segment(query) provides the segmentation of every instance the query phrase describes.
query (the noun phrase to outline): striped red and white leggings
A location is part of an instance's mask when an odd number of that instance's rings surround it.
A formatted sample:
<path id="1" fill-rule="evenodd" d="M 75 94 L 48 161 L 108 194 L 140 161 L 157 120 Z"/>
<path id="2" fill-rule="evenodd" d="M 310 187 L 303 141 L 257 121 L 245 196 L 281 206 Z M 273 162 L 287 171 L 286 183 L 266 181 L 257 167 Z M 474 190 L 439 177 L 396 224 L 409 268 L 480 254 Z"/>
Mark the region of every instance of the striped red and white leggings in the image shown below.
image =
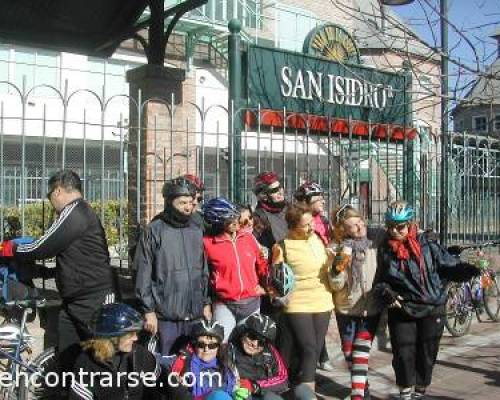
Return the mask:
<path id="1" fill-rule="evenodd" d="M 351 372 L 351 400 L 360 400 L 364 398 L 368 375 L 368 363 L 370 351 L 380 317 L 379 315 L 366 317 L 358 317 L 336 313 L 336 317 L 344 355 L 346 361 Z"/>

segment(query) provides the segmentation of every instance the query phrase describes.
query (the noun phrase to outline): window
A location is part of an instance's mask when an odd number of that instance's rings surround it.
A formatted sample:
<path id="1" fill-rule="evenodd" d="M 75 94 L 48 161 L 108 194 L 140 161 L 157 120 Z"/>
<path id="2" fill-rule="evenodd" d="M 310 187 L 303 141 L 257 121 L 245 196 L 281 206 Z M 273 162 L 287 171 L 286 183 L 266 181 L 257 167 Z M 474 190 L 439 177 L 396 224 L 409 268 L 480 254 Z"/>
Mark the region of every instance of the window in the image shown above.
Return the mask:
<path id="1" fill-rule="evenodd" d="M 480 116 L 476 117 L 473 117 L 473 130 L 480 132 L 485 132 L 487 129 L 487 120 L 485 116 Z"/>
<path id="2" fill-rule="evenodd" d="M 494 131 L 500 131 L 500 115 L 496 115 L 494 119 Z"/>
<path id="3" fill-rule="evenodd" d="M 295 51 L 302 51 L 304 41 L 308 33 L 323 21 L 318 20 L 311 12 L 299 8 L 280 5 L 280 6 L 276 8 L 276 16 L 277 20 L 275 36 L 276 40 L 276 46 L 283 49 Z"/>
<path id="4" fill-rule="evenodd" d="M 207 4 L 196 9 L 188 13 L 188 17 L 206 19 L 224 24 L 231 19 L 236 18 L 242 22 L 243 27 L 255 29 L 262 26 L 260 13 L 261 5 L 261 1 L 257 0 L 208 0 Z"/>
<path id="5" fill-rule="evenodd" d="M 460 132 L 464 130 L 464 121 L 460 119 L 455 121 L 454 124 L 455 131 L 456 131 Z"/>

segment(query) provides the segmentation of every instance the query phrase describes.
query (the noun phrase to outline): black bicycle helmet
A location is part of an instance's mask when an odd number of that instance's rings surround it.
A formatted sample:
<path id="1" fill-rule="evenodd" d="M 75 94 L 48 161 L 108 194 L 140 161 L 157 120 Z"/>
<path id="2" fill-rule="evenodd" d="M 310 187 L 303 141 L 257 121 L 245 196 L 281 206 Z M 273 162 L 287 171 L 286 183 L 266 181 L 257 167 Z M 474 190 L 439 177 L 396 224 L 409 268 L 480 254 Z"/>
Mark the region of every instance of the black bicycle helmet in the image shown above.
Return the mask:
<path id="1" fill-rule="evenodd" d="M 265 315 L 257 313 L 252 314 L 245 320 L 243 328 L 243 332 L 247 332 L 250 331 L 259 336 L 265 339 L 270 341 L 274 341 L 276 337 L 277 331 L 276 323 L 269 317 Z"/>
<path id="2" fill-rule="evenodd" d="M 214 320 L 208 320 L 203 318 L 195 322 L 192 327 L 191 332 L 191 337 L 195 339 L 201 336 L 209 336 L 214 337 L 220 342 L 222 342 L 224 335 L 224 328 L 218 321 Z"/>
<path id="3" fill-rule="evenodd" d="M 192 182 L 184 177 L 179 177 L 168 181 L 163 185 L 162 194 L 164 199 L 169 201 L 173 200 L 178 197 L 185 196 L 194 196 L 196 193 L 196 188 Z"/>
<path id="4" fill-rule="evenodd" d="M 143 329 L 144 320 L 142 315 L 130 306 L 120 303 L 104 304 L 93 316 L 91 324 L 92 333 L 94 337 L 112 337 L 121 336 L 127 333 L 139 331 Z"/>

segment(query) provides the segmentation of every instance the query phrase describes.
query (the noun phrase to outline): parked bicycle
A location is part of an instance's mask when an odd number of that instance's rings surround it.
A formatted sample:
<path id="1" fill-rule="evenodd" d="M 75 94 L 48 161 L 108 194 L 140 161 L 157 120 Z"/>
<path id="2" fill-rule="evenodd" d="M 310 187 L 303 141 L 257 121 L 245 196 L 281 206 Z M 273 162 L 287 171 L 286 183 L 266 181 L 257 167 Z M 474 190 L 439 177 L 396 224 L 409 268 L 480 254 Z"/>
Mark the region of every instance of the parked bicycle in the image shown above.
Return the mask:
<path id="1" fill-rule="evenodd" d="M 50 371 L 57 372 L 57 363 L 56 352 L 54 348 L 48 348 L 32 359 L 34 339 L 29 333 L 26 325 L 28 316 L 38 308 L 44 306 L 46 302 L 42 299 L 30 299 L 2 303 L 0 307 L 7 318 L 0 326 L 0 370 L 4 373 L 8 373 L 10 385 L 0 387 L 0 399 L 7 400 L 16 399 L 20 400 L 51 399 L 56 399 L 56 389 L 47 387 L 45 383 L 45 377 Z M 20 310 L 22 316 L 20 321 L 9 317 L 18 315 L 15 309 Z"/>
<path id="2" fill-rule="evenodd" d="M 453 246 L 448 249 L 450 253 L 458 257 L 466 250 L 473 250 L 473 259 L 467 260 L 473 263 L 481 269 L 481 274 L 464 283 L 458 283 L 452 282 L 447 285 L 447 298 L 446 305 L 445 326 L 452 336 L 457 337 L 463 336 L 469 332 L 474 312 L 479 322 L 482 322 L 484 313 L 488 316 L 490 320 L 496 322 L 500 320 L 500 289 L 496 271 L 491 268 L 489 261 L 484 254 L 483 249 L 492 246 L 499 245 L 500 241 L 489 242 L 467 246 Z"/>

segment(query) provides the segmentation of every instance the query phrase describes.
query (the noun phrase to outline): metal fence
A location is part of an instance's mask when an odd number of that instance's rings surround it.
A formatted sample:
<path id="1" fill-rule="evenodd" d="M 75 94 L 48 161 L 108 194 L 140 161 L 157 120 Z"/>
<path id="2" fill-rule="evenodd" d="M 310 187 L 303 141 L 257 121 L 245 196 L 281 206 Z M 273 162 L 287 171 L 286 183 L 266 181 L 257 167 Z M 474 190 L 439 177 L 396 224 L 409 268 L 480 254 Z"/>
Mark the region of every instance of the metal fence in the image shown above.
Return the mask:
<path id="1" fill-rule="evenodd" d="M 389 125 L 383 138 L 370 127 L 362 134 L 356 131 L 356 121 L 348 121 L 340 129 L 327 117 L 326 129 L 317 129 L 308 115 L 301 115 L 302 123 L 292 126 L 286 109 L 281 112 L 281 127 L 263 123 L 262 110 L 239 110 L 235 113 L 213 99 L 199 98 L 196 103 L 185 103 L 181 108 L 172 97 L 169 101 L 151 99 L 143 102 L 125 95 L 108 98 L 86 90 L 58 92 L 55 88 L 44 88 L 56 94 L 49 100 L 37 99 L 38 107 L 29 106 L 33 91 L 15 87 L 17 105 L 14 109 L 10 105 L 11 99 L 3 97 L 0 106 L 0 223 L 9 215 L 19 215 L 25 233 L 41 233 L 50 223 L 51 213 L 47 212 L 46 183 L 51 173 L 63 167 L 73 168 L 81 175 L 84 185 L 84 196 L 95 204 L 106 228 L 113 256 L 122 263 L 126 261 L 129 226 L 149 221 L 162 207 L 161 186 L 166 179 L 186 173 L 198 174 L 206 184 L 205 198 L 228 194 L 234 177 L 232 144 L 235 134 L 241 143 L 241 166 L 242 198 L 249 203 L 256 202 L 251 190 L 253 178 L 262 170 L 275 170 L 282 176 L 287 195 L 290 200 L 294 190 L 305 178 L 317 181 L 325 188 L 328 210 L 343 202 L 355 203 L 373 224 L 381 224 L 387 203 L 404 197 L 416 206 L 418 223 L 425 229 L 439 230 L 441 149 L 437 139 L 421 131 L 414 140 L 396 140 Z M 500 234 L 500 148 L 498 139 L 461 133 L 452 135 L 451 143 L 444 153 L 450 161 L 449 182 L 448 226 L 449 241 L 466 242 L 498 238 Z M 241 117 L 250 122 L 240 131 L 228 129 L 228 113 L 235 119 Z"/>

